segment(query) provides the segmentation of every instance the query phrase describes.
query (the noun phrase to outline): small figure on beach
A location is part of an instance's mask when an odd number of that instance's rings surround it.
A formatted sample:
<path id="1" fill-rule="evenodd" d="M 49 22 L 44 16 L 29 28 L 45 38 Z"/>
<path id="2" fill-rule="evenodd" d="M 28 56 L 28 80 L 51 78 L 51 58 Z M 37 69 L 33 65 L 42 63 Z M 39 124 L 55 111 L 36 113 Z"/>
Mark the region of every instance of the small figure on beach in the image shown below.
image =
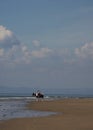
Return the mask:
<path id="1" fill-rule="evenodd" d="M 44 95 L 38 90 L 37 92 L 32 94 L 32 96 L 36 97 L 37 98 L 44 98 Z"/>

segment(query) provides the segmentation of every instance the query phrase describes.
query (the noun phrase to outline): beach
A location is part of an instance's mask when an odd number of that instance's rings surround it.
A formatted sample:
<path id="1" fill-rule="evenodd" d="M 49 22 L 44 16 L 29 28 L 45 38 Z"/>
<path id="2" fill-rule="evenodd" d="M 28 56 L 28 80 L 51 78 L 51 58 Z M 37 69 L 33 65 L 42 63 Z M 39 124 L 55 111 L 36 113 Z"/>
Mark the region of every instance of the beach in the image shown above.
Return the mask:
<path id="1" fill-rule="evenodd" d="M 32 110 L 47 111 L 51 112 L 55 112 L 57 113 L 52 115 L 40 117 L 21 118 L 17 118 L 4 121 L 1 121 L 0 124 L 0 130 L 93 130 L 93 98 L 83 98 L 79 99 L 73 98 L 70 98 L 66 99 L 48 100 L 32 101 L 27 104 L 27 108 Z"/>

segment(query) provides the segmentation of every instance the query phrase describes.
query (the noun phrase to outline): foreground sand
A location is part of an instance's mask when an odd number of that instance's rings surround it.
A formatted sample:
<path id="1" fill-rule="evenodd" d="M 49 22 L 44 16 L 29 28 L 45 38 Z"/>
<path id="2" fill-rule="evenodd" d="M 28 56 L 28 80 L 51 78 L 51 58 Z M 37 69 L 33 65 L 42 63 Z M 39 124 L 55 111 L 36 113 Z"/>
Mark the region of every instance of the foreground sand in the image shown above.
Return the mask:
<path id="1" fill-rule="evenodd" d="M 93 130 L 93 99 L 62 99 L 64 100 L 46 101 L 41 101 L 35 102 L 35 101 L 28 104 L 30 105 L 26 106 L 30 109 L 37 110 L 48 111 L 59 112 L 59 114 L 46 117 L 31 118 L 15 119 L 10 120 L 6 121 L 0 123 L 0 130 Z"/>

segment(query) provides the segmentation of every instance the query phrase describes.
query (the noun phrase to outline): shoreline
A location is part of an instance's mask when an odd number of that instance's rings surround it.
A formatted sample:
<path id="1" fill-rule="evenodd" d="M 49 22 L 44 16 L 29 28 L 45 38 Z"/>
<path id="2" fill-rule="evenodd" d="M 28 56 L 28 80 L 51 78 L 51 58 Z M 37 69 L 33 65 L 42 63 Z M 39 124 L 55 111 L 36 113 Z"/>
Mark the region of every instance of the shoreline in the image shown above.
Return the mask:
<path id="1" fill-rule="evenodd" d="M 93 130 L 93 98 L 87 98 L 79 99 L 71 98 L 69 99 L 61 99 L 46 101 L 47 100 L 39 101 L 32 101 L 27 104 L 27 108 L 32 110 L 45 111 L 53 112 L 57 112 L 58 114 L 46 116 L 44 117 L 37 117 L 25 118 L 21 118 L 13 119 L 2 122 L 0 122 L 0 130 L 58 130 L 56 129 L 61 130 Z"/>

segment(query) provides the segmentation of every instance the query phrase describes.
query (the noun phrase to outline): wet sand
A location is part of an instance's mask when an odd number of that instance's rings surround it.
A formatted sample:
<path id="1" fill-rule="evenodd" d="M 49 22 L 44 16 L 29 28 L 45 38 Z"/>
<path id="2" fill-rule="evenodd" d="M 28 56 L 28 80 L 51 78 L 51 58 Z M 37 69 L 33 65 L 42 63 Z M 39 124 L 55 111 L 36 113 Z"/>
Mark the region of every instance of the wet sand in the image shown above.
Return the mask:
<path id="1" fill-rule="evenodd" d="M 25 118 L 13 119 L 1 122 L 0 123 L 0 130 L 93 130 L 93 99 L 62 99 L 62 100 L 44 101 L 34 101 L 30 103 L 29 103 L 27 107 L 30 109 L 37 110 L 45 111 L 60 112 L 56 115 L 53 115 L 45 117 L 41 117 Z"/>

